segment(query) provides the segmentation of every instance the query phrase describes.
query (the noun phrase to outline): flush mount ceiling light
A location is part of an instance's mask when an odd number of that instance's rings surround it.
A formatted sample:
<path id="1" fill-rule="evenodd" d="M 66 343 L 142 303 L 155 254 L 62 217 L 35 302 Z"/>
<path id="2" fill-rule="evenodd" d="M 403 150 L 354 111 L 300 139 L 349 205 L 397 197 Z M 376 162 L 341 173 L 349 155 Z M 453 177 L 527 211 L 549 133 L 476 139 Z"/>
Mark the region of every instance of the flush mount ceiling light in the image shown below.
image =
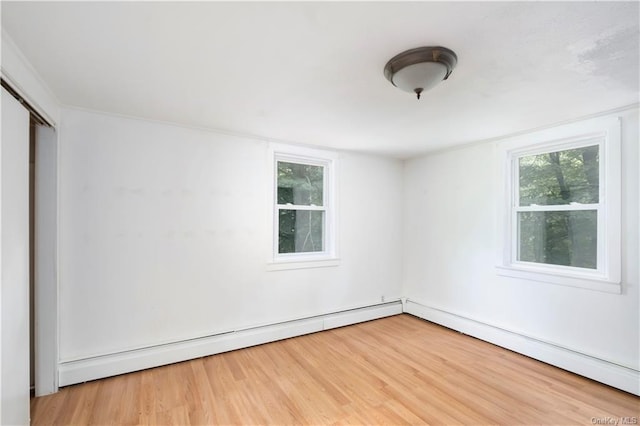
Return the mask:
<path id="1" fill-rule="evenodd" d="M 452 50 L 442 47 L 427 46 L 408 50 L 393 57 L 386 65 L 384 69 L 384 75 L 393 85 L 405 91 L 416 94 L 418 99 L 420 99 L 421 93 L 433 87 L 442 81 L 447 79 L 451 73 L 457 62 L 457 56 Z"/>

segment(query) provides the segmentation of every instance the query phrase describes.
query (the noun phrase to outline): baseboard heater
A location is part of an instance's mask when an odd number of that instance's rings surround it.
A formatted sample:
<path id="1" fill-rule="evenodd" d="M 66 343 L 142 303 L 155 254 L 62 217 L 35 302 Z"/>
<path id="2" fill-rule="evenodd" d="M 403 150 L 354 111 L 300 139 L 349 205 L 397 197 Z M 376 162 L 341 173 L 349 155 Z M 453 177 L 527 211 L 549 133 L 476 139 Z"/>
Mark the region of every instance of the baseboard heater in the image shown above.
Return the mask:
<path id="1" fill-rule="evenodd" d="M 432 307 L 416 301 L 406 300 L 404 307 L 404 312 L 488 342 L 560 368 L 608 385 L 636 395 L 640 396 L 640 372 L 634 369 L 620 365 L 547 342 L 475 320 L 455 313 Z"/>
<path id="2" fill-rule="evenodd" d="M 138 349 L 59 363 L 59 387 L 141 370 L 235 350 L 353 324 L 403 313 L 403 306 L 400 300 L 377 304 L 278 323 L 236 330 L 214 335 Z"/>

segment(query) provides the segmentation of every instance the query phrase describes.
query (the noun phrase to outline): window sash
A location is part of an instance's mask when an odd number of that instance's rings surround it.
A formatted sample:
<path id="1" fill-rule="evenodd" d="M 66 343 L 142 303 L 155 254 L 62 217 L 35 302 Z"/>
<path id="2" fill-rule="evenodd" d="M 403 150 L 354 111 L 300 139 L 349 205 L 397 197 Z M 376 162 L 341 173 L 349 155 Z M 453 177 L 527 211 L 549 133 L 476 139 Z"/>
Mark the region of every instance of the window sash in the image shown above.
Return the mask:
<path id="1" fill-rule="evenodd" d="M 605 237 L 603 216 L 601 206 L 597 205 L 595 208 L 581 209 L 553 209 L 531 210 L 525 209 L 517 211 L 515 209 L 511 220 L 512 228 L 512 243 L 511 252 L 512 256 L 511 263 L 518 265 L 535 265 L 549 270 L 570 271 L 574 270 L 579 271 L 584 271 L 601 273 L 604 271 L 605 259 L 604 244 L 601 239 Z M 520 234 L 518 213 L 525 212 L 552 212 L 555 211 L 596 211 L 596 238 L 598 242 L 596 248 L 596 268 L 584 268 L 576 266 L 562 265 L 550 263 L 526 261 L 518 259 L 520 252 Z"/>
<path id="2" fill-rule="evenodd" d="M 292 209 L 278 209 L 278 216 L 281 211 L 294 212 L 297 219 L 299 219 L 297 212 L 320 212 L 321 214 L 321 220 L 319 224 L 320 228 L 320 250 L 296 251 L 295 250 L 300 242 L 299 238 L 304 237 L 303 247 L 307 245 L 308 240 L 313 248 L 313 238 L 314 230 L 309 222 L 309 227 L 305 228 L 304 224 L 295 224 L 300 225 L 299 229 L 296 225 L 296 233 L 293 236 L 294 250 L 281 252 L 280 249 L 280 229 L 278 226 L 278 255 L 282 257 L 288 257 L 316 255 L 326 253 L 326 213 L 324 210 Z M 309 221 L 313 221 L 310 213 L 308 217 Z M 278 218 L 278 225 L 280 222 L 280 215 Z M 298 233 L 301 229 L 303 233 Z M 309 232 L 305 235 L 305 231 Z"/>
<path id="3" fill-rule="evenodd" d="M 327 176 L 328 166 L 326 162 L 316 161 L 304 159 L 298 160 L 292 157 L 278 156 L 275 162 L 275 199 L 277 203 L 279 186 L 279 178 L 278 173 L 279 167 L 279 163 L 286 163 L 318 167 L 322 168 L 322 173 L 323 177 L 322 184 L 322 200 L 321 202 L 322 206 L 326 206 L 328 197 L 327 192 L 328 178 Z M 291 203 L 286 204 L 276 204 L 279 206 L 292 205 L 303 207 L 307 205 L 299 205 Z M 312 203 L 311 206 L 315 206 Z"/>
<path id="4" fill-rule="evenodd" d="M 603 274 L 605 267 L 605 241 L 606 237 L 604 215 L 605 207 L 604 200 L 606 183 L 605 176 L 605 152 L 604 147 L 605 135 L 595 136 L 562 142 L 554 141 L 532 148 L 510 152 L 509 164 L 512 173 L 510 177 L 511 197 L 510 207 L 511 237 L 510 263 L 514 265 L 527 265 L 549 271 L 572 271 Z M 519 162 L 520 158 L 535 155 L 556 152 L 597 145 L 600 157 L 598 166 L 599 182 L 599 202 L 586 204 L 578 203 L 541 205 L 536 204 L 525 206 L 520 206 L 520 175 Z M 596 228 L 597 248 L 596 259 L 597 265 L 596 269 L 519 260 L 520 238 L 518 214 L 524 212 L 584 211 L 587 210 L 596 210 Z"/>
<path id="5" fill-rule="evenodd" d="M 545 207 L 576 206 L 572 209 L 578 210 L 578 206 L 585 205 L 602 204 L 605 199 L 605 172 L 606 152 L 604 144 L 605 142 L 605 135 L 598 135 L 600 136 L 583 137 L 576 140 L 571 140 L 563 142 L 549 142 L 536 147 L 512 152 L 510 156 L 510 168 L 512 172 L 510 185 L 512 189 L 512 196 L 511 206 L 514 208 L 524 208 L 528 206 L 520 206 L 520 175 L 519 160 L 524 157 L 557 152 L 592 146 L 598 146 L 599 160 L 598 175 L 599 181 L 598 203 L 588 204 L 575 203 L 569 204 L 533 205 L 530 207 Z"/>
<path id="6" fill-rule="evenodd" d="M 329 257 L 333 256 L 333 219 L 332 192 L 334 189 L 332 186 L 332 160 L 319 159 L 291 154 L 284 154 L 276 153 L 274 164 L 274 228 L 273 245 L 274 261 L 283 260 L 289 261 L 293 260 L 300 261 Z M 323 251 L 298 252 L 292 253 L 281 253 L 279 245 L 280 225 L 278 218 L 281 210 L 319 211 L 324 213 L 324 220 L 322 226 Z M 288 203 L 282 204 L 277 203 L 278 183 L 278 163 L 283 162 L 298 164 L 322 167 L 323 177 L 322 205 L 301 205 Z"/>

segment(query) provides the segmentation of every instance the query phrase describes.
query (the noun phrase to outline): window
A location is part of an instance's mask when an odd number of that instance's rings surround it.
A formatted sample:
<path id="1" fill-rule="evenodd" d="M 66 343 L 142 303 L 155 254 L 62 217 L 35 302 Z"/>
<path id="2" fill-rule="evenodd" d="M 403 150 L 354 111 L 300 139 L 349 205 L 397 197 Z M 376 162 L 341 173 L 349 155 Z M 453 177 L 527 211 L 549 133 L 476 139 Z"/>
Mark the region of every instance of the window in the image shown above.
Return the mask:
<path id="1" fill-rule="evenodd" d="M 334 266 L 335 261 L 334 236 L 333 175 L 333 159 L 280 153 L 274 153 L 274 254 L 273 259 L 274 263 L 288 263 L 290 267 Z"/>
<path id="2" fill-rule="evenodd" d="M 599 119 L 539 132 L 505 142 L 500 147 L 505 163 L 504 183 L 506 204 L 502 229 L 504 235 L 499 274 L 611 292 L 620 292 L 620 126 L 618 120 Z"/>
<path id="3" fill-rule="evenodd" d="M 516 156 L 514 187 L 516 193 L 512 219 L 516 225 L 517 245 L 515 249 L 517 261 L 569 266 L 592 269 L 597 269 L 598 211 L 601 206 L 599 202 L 599 144 L 542 153 Z"/>
<path id="4" fill-rule="evenodd" d="M 324 197 L 324 187 L 325 165 L 306 164 L 278 160 L 277 165 L 277 198 L 278 220 L 278 254 L 299 253 L 315 253 L 324 251 L 326 204 Z"/>

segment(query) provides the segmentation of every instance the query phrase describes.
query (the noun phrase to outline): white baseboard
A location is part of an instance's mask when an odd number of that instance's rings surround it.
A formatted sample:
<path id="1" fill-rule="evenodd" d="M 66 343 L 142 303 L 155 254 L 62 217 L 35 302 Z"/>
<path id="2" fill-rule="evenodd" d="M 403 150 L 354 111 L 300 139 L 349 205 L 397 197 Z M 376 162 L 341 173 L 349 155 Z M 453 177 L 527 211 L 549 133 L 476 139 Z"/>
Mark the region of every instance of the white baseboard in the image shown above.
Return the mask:
<path id="1" fill-rule="evenodd" d="M 141 349 L 60 363 L 58 371 L 60 387 L 183 361 L 335 328 L 399 314 L 404 312 L 461 332 L 622 390 L 640 396 L 640 372 L 526 336 L 410 300 L 387 303 L 259 327 Z"/>
<path id="2" fill-rule="evenodd" d="M 403 311 L 402 304 L 399 300 L 345 311 L 237 331 L 195 339 L 124 352 L 60 363 L 58 370 L 60 387 L 83 382 L 188 360 L 307 334 L 399 314 Z"/>
<path id="3" fill-rule="evenodd" d="M 407 300 L 404 306 L 404 312 L 444 326 L 463 333 L 522 354 L 535 359 L 636 395 L 640 396 L 640 372 L 632 369 L 532 338 L 452 313 L 427 306 L 418 302 Z"/>

